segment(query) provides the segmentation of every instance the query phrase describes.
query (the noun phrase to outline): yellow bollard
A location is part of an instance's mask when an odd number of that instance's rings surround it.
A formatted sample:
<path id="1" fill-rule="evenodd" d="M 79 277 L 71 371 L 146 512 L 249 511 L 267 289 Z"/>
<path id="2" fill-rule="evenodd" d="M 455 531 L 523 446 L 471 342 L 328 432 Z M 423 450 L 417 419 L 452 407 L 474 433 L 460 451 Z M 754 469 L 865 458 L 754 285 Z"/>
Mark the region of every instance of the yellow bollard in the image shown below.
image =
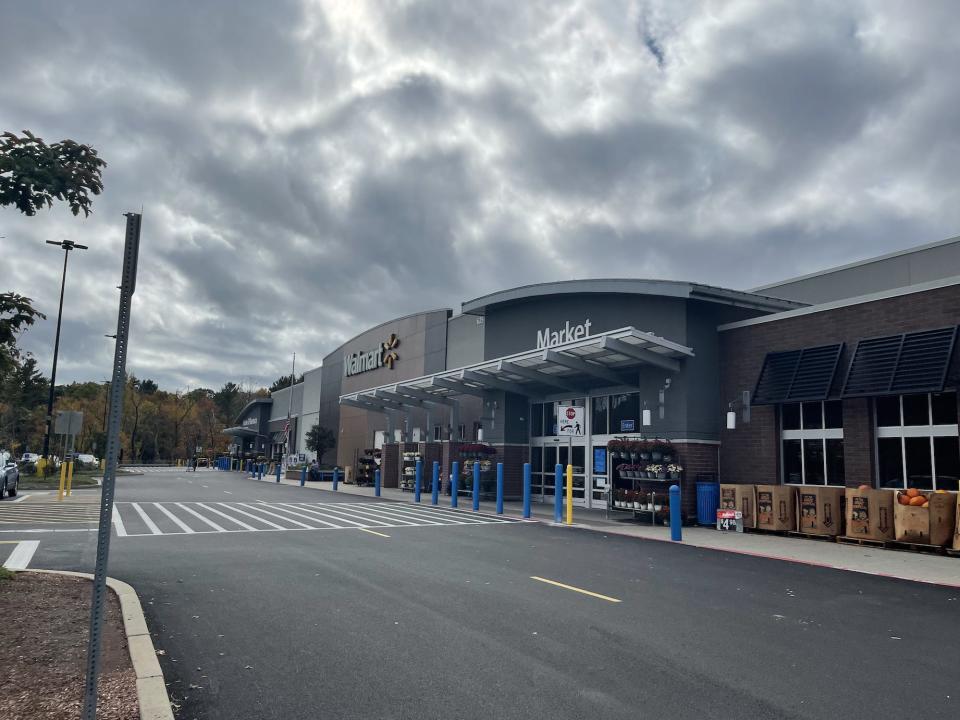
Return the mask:
<path id="1" fill-rule="evenodd" d="M 42 478 L 44 476 L 44 472 L 47 462 L 46 458 L 40 457 L 36 463 L 36 467 L 37 475 Z"/>
<path id="2" fill-rule="evenodd" d="M 60 468 L 60 475 L 58 495 L 58 501 L 62 501 L 64 495 L 65 481 L 67 468 L 65 462 L 62 462 Z"/>
<path id="3" fill-rule="evenodd" d="M 71 495 L 72 481 L 74 464 L 73 460 L 68 463 L 67 473 L 66 496 L 68 497 Z"/>
<path id="4" fill-rule="evenodd" d="M 573 499 L 573 466 L 569 463 L 566 467 L 566 525 L 572 525 L 573 521 L 573 507 L 572 503 Z"/>

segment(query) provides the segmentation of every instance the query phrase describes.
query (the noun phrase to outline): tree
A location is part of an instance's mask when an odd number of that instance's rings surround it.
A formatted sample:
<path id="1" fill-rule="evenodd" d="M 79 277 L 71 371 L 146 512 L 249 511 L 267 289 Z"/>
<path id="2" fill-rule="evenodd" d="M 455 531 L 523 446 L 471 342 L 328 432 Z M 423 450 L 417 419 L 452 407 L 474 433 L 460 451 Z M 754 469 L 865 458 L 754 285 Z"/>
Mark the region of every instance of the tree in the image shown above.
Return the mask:
<path id="1" fill-rule="evenodd" d="M 294 379 L 291 384 L 291 379 L 295 376 L 282 376 L 275 381 L 269 388 L 269 392 L 272 393 L 298 383 L 303 382 L 303 373 L 299 377 Z"/>
<path id="2" fill-rule="evenodd" d="M 75 216 L 82 210 L 86 218 L 90 214 L 92 202 L 90 196 L 100 194 L 103 189 L 101 171 L 106 164 L 92 147 L 68 139 L 49 145 L 25 129 L 23 138 L 7 131 L 0 136 L 0 206 L 14 206 L 29 217 L 45 206 L 52 207 L 54 199 L 66 202 Z"/>
<path id="3" fill-rule="evenodd" d="M 157 383 L 149 379 L 145 379 L 143 380 L 139 380 L 137 384 L 139 391 L 145 395 L 150 395 L 154 394 L 158 391 L 158 387 Z"/>
<path id="4" fill-rule="evenodd" d="M 336 436 L 334 432 L 328 428 L 316 424 L 311 427 L 306 436 L 306 445 L 308 450 L 317 453 L 318 461 L 322 461 L 323 457 L 327 451 L 331 450 L 336 447 Z"/>

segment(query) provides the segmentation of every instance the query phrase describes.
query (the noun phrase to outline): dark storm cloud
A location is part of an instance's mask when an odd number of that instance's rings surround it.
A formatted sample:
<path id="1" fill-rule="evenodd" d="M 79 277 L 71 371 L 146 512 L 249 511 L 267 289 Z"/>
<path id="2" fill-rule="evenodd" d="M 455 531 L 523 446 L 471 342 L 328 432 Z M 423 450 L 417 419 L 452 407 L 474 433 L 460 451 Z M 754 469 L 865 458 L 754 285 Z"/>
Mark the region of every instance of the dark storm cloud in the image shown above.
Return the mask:
<path id="1" fill-rule="evenodd" d="M 209 2 L 117 2 L 39 2 L 5 7 L 0 24 L 0 130 L 31 128 L 49 141 L 69 137 L 93 144 L 109 163 L 92 218 L 79 220 L 60 208 L 28 219 L 11 210 L 0 211 L 0 240 L 9 288 L 32 296 L 51 319 L 25 334 L 24 343 L 48 368 L 62 257 L 42 240 L 69 237 L 92 247 L 70 259 L 59 378 L 100 380 L 110 372 L 115 322 L 124 211 L 144 209 L 140 278 L 134 308 L 129 370 L 169 387 L 216 386 L 229 379 L 265 384 L 287 370 L 291 351 L 305 368 L 366 327 L 425 308 L 458 307 L 460 301 L 519 284 L 575 277 L 629 276 L 686 279 L 741 288 L 959 233 L 960 93 L 952 75 L 960 60 L 952 2 L 927 2 L 908 7 L 892 2 L 529 2 L 290 2 L 222 4 Z"/>

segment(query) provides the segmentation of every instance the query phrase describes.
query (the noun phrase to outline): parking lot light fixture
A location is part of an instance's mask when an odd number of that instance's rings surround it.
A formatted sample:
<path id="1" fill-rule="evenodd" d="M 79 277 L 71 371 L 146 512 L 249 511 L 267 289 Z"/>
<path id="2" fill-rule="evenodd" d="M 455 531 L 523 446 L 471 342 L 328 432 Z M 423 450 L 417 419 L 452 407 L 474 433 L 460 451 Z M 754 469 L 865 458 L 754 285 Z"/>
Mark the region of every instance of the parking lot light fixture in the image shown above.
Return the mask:
<path id="1" fill-rule="evenodd" d="M 53 241 L 47 240 L 47 244 L 58 246 L 64 251 L 64 259 L 58 312 L 51 374 L 46 417 L 46 426 L 42 456 L 46 462 L 49 457 L 49 447 L 52 425 L 55 385 L 62 317 L 66 272 L 70 251 L 77 249 L 82 250 L 88 249 L 88 247 L 69 240 Z"/>

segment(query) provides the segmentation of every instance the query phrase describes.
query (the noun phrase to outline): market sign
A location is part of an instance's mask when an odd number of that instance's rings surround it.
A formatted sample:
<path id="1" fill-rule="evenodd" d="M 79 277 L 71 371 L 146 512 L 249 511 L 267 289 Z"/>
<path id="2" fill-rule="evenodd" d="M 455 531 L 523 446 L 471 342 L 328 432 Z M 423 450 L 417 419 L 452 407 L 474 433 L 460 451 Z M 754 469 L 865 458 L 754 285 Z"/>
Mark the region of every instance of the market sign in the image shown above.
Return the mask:
<path id="1" fill-rule="evenodd" d="M 565 326 L 559 329 L 553 330 L 549 327 L 545 327 L 542 331 L 537 330 L 537 342 L 536 349 L 545 349 L 588 337 L 590 334 L 591 321 L 588 317 L 582 324 L 576 325 L 571 325 L 570 321 L 566 321 Z"/>
<path id="2" fill-rule="evenodd" d="M 256 425 L 258 424 L 258 417 L 250 417 L 242 420 L 242 427 L 246 427 Z"/>
<path id="3" fill-rule="evenodd" d="M 569 406 L 560 405 L 558 408 L 558 435 L 563 436 L 583 437 L 585 433 L 584 418 L 585 407 Z"/>
<path id="4" fill-rule="evenodd" d="M 376 349 L 351 353 L 344 355 L 344 375 L 348 377 L 377 369 L 385 366 L 393 370 L 394 363 L 400 358 L 395 350 L 399 346 L 400 341 L 396 334 L 391 334 L 387 340 L 379 345 Z"/>

